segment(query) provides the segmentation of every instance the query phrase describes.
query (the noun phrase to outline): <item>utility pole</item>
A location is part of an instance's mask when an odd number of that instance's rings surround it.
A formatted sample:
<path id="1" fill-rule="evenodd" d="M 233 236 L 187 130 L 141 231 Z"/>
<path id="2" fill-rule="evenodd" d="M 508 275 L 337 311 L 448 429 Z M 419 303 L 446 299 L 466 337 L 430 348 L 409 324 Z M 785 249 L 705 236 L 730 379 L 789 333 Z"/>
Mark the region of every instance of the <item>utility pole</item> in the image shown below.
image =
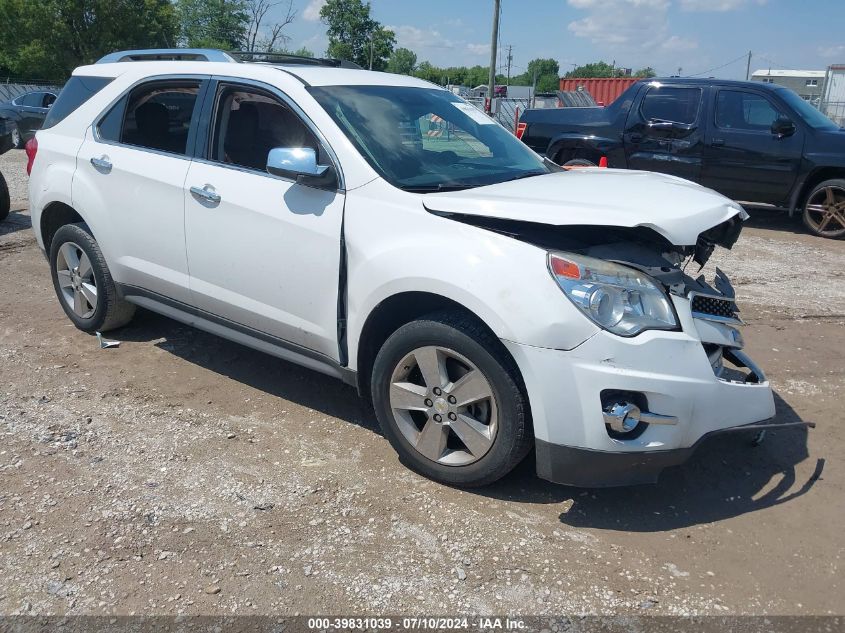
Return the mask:
<path id="1" fill-rule="evenodd" d="M 746 80 L 747 82 L 750 78 L 750 69 L 751 65 L 752 51 L 749 51 L 748 54 L 747 63 L 746 76 Z"/>
<path id="2" fill-rule="evenodd" d="M 488 82 L 488 113 L 492 112 L 492 102 L 494 91 L 496 71 L 498 34 L 499 26 L 500 0 L 494 0 L 493 27 L 492 26 L 490 63 Z"/>
<path id="3" fill-rule="evenodd" d="M 507 78 L 506 85 L 509 86 L 509 82 L 511 73 L 511 69 L 513 56 L 512 55 L 512 45 L 508 45 L 507 66 Z"/>
<path id="4" fill-rule="evenodd" d="M 374 40 L 374 36 L 375 32 L 374 31 L 370 33 L 370 47 L 369 66 L 369 70 L 372 70 L 373 64 Z"/>

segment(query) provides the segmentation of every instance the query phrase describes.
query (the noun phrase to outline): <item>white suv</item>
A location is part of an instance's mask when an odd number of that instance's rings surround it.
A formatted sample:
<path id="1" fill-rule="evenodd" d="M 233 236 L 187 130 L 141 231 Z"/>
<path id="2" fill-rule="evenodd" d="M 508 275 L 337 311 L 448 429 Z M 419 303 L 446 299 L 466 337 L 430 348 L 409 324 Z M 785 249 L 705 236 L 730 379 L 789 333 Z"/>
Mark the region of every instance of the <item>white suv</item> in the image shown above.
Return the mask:
<path id="1" fill-rule="evenodd" d="M 721 272 L 712 285 L 684 274 L 685 262 L 704 263 L 716 246 L 732 247 L 746 215 L 740 206 L 710 190 L 677 178 L 650 173 L 601 169 L 565 170 L 546 162 L 476 108 L 444 89 L 414 78 L 350 68 L 330 60 L 283 60 L 279 64 L 238 62 L 218 50 L 120 52 L 75 71 L 29 150 L 31 223 L 47 256 L 59 302 L 75 326 L 88 333 L 124 326 L 140 306 L 351 383 L 371 399 L 384 434 L 408 466 L 438 481 L 467 486 L 487 484 L 507 474 L 534 448 L 539 476 L 556 482 L 592 486 L 653 482 L 664 467 L 682 462 L 705 435 L 773 417 L 773 394 L 761 371 L 743 354 L 733 288 Z"/>

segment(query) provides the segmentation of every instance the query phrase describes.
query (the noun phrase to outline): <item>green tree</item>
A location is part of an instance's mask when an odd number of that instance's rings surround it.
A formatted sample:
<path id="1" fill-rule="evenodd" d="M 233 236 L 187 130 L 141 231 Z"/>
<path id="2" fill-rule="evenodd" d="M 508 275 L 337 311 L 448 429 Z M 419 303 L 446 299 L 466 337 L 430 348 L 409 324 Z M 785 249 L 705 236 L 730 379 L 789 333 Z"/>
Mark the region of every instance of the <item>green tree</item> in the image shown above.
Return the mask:
<path id="1" fill-rule="evenodd" d="M 0 74 L 13 75 L 17 77 L 63 81 L 76 66 L 91 63 L 106 53 L 116 50 L 175 46 L 178 34 L 178 18 L 173 4 L 168 0 L 0 0 Z"/>
<path id="2" fill-rule="evenodd" d="M 623 72 L 618 68 L 603 61 L 598 61 L 574 68 L 573 70 L 566 73 L 565 77 L 582 78 L 594 78 L 615 77 L 622 76 Z"/>
<path id="3" fill-rule="evenodd" d="M 189 47 L 207 48 L 240 49 L 246 45 L 247 33 L 250 20 L 244 0 L 177 0 L 177 9 L 181 26 L 181 43 Z"/>
<path id="4" fill-rule="evenodd" d="M 385 28 L 370 16 L 371 7 L 369 3 L 365 3 L 361 0 L 328 0 L 320 12 L 321 20 L 326 24 L 329 43 L 327 53 L 329 57 L 348 60 L 367 68 L 371 65 L 374 70 L 384 70 L 387 66 L 387 61 L 393 51 L 395 44 L 395 34 L 390 30 Z"/>
<path id="5" fill-rule="evenodd" d="M 293 54 L 302 57 L 314 58 L 315 56 L 314 52 L 304 46 L 291 53 Z"/>
<path id="6" fill-rule="evenodd" d="M 633 74 L 634 77 L 642 77 L 646 78 L 655 77 L 656 73 L 652 67 L 648 66 L 648 67 L 643 68 L 636 71 Z"/>
<path id="7" fill-rule="evenodd" d="M 388 72 L 406 75 L 411 75 L 416 67 L 417 58 L 415 53 L 406 48 L 398 48 L 389 56 L 386 68 Z"/>
<path id="8" fill-rule="evenodd" d="M 511 84 L 516 85 L 533 85 L 536 77 L 536 88 L 537 92 L 552 92 L 559 89 L 559 65 L 557 61 L 549 58 L 545 59 L 541 58 L 537 58 L 529 62 L 525 73 L 511 78 Z"/>

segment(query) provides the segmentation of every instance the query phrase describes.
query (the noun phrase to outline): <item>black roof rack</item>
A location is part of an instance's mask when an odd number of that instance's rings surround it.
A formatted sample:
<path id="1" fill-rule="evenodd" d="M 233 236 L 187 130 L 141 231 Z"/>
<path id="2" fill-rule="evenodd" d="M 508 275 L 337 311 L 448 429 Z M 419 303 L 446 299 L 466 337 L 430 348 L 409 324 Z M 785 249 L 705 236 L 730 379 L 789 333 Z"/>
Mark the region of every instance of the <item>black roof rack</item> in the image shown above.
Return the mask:
<path id="1" fill-rule="evenodd" d="M 241 61 L 248 62 L 254 62 L 274 64 L 322 66 L 339 68 L 356 69 L 363 69 L 359 65 L 349 61 L 329 58 L 317 58 L 285 53 L 250 51 L 230 51 L 229 54 Z"/>

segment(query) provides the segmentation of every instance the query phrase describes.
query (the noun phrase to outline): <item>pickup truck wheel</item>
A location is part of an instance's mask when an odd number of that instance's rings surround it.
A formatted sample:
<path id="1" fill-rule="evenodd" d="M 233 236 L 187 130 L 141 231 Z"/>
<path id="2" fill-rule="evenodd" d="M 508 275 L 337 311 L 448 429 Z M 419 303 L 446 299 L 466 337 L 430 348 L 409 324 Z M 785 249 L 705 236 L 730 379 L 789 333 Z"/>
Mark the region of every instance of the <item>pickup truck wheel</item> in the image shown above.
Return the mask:
<path id="1" fill-rule="evenodd" d="M 531 448 L 532 436 L 527 401 L 516 381 L 516 366 L 492 334 L 476 320 L 460 314 L 441 311 L 400 327 L 385 343 L 375 359 L 371 384 L 374 407 L 383 432 L 406 465 L 429 478 L 448 484 L 469 487 L 489 484 L 509 473 L 526 455 Z"/>
<path id="2" fill-rule="evenodd" d="M 77 328 L 87 332 L 107 331 L 124 325 L 130 321 L 135 311 L 135 306 L 122 299 L 118 293 L 99 246 L 84 223 L 63 225 L 54 235 L 50 250 L 50 266 L 54 288 L 64 311 Z"/>
<path id="3" fill-rule="evenodd" d="M 5 220 L 10 211 L 10 196 L 8 186 L 1 172 L 0 175 L 0 221 Z"/>
<path id="4" fill-rule="evenodd" d="M 806 227 L 815 235 L 830 238 L 840 238 L 845 237 L 845 179 L 832 179 L 823 182 L 816 186 L 808 196 L 804 207 L 803 218 Z"/>

